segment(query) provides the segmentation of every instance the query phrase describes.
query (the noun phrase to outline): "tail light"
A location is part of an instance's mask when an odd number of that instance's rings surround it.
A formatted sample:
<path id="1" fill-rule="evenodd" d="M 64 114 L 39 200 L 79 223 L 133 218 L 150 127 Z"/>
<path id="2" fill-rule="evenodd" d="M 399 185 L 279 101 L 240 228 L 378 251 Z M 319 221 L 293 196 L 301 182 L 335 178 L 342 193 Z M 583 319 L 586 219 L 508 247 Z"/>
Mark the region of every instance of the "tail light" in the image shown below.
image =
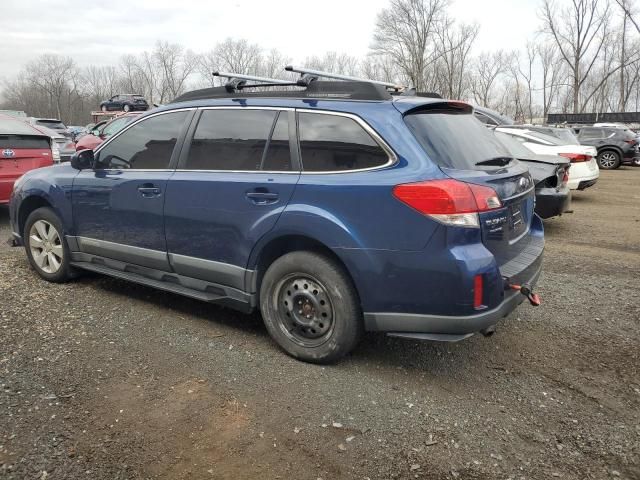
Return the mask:
<path id="1" fill-rule="evenodd" d="M 564 171 L 561 182 L 563 186 L 567 184 L 569 179 L 569 172 L 570 168 L 568 167 L 564 169 Z"/>
<path id="2" fill-rule="evenodd" d="M 393 193 L 396 198 L 419 212 L 447 225 L 479 228 L 479 223 L 478 213 L 501 208 L 502 204 L 496 192 L 490 187 L 466 183 L 452 179 L 444 179 L 397 185 L 393 188 Z"/>
<path id="3" fill-rule="evenodd" d="M 635 145 L 636 144 L 636 140 L 635 139 L 631 139 L 629 140 L 625 140 L 625 143 L 632 145 Z"/>
<path id="4" fill-rule="evenodd" d="M 588 155 L 571 153 L 560 153 L 559 155 L 570 160 L 571 163 L 575 163 L 584 162 L 590 161 L 592 157 Z"/>

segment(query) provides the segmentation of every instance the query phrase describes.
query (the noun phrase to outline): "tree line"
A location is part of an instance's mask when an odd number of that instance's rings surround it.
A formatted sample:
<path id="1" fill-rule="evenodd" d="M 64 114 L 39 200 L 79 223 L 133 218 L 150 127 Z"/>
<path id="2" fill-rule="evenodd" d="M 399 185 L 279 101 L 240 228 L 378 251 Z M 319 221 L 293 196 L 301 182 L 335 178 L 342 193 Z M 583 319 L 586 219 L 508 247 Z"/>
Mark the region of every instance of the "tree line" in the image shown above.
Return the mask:
<path id="1" fill-rule="evenodd" d="M 522 18 L 513 21 L 537 21 L 540 27 L 522 51 L 505 49 L 479 52 L 474 46 L 482 25 L 461 23 L 450 15 L 450 0 L 389 0 L 389 6 L 378 13 L 369 53 L 362 58 L 339 52 L 329 52 L 321 56 L 309 56 L 300 63 L 309 68 L 411 85 L 419 91 L 436 92 L 447 98 L 462 99 L 497 110 L 518 120 L 529 122 L 544 118 L 550 112 L 571 113 L 640 110 L 640 27 L 636 20 L 635 0 L 540 0 L 538 19 Z M 119 93 L 140 93 L 153 104 L 164 104 L 187 90 L 221 84 L 210 72 L 218 70 L 284 79 L 293 77 L 282 68 L 293 60 L 278 49 L 267 50 L 244 39 L 229 38 L 216 44 L 211 50 L 199 53 L 175 43 L 158 41 L 153 50 L 121 57 L 117 65 L 96 65 L 80 66 L 70 57 L 46 53 L 28 63 L 16 77 L 3 81 L 0 108 L 23 110 L 32 116 L 57 117 L 70 124 L 83 124 L 89 122 L 89 112 L 96 109 L 101 101 Z"/>

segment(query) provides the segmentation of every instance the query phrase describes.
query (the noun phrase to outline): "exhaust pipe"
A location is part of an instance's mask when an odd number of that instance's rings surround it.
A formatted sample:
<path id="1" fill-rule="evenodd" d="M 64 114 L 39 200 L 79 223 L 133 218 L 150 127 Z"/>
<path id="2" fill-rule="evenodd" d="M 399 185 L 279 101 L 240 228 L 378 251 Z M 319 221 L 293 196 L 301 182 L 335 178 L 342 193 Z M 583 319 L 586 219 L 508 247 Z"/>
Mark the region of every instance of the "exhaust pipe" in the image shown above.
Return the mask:
<path id="1" fill-rule="evenodd" d="M 496 330 L 495 324 L 490 326 L 482 330 L 480 330 L 480 333 L 485 337 L 490 337 L 495 334 Z"/>

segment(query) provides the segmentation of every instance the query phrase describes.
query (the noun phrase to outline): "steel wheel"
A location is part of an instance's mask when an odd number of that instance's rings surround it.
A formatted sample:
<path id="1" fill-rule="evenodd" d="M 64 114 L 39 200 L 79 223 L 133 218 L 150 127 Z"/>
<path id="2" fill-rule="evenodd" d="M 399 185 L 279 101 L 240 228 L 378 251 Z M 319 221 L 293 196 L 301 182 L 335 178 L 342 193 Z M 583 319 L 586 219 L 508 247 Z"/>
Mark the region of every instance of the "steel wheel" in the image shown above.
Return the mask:
<path id="1" fill-rule="evenodd" d="M 605 169 L 610 169 L 614 168 L 617 162 L 617 156 L 615 153 L 607 151 L 602 153 L 599 157 L 600 166 Z"/>
<path id="2" fill-rule="evenodd" d="M 331 335 L 334 325 L 335 312 L 330 298 L 324 286 L 311 276 L 304 274 L 292 274 L 282 280 L 276 289 L 277 305 L 279 325 L 285 335 L 299 345 L 306 347 L 315 347 L 324 343 Z"/>
<path id="3" fill-rule="evenodd" d="M 64 256 L 64 251 L 60 234 L 52 224 L 45 220 L 39 219 L 31 227 L 29 234 L 29 246 L 32 258 L 38 267 L 46 273 L 53 274 L 59 271 L 62 265 Z"/>
<path id="4" fill-rule="evenodd" d="M 125 104 L 123 108 L 124 112 L 128 112 L 132 109 L 131 108 L 130 106 Z"/>

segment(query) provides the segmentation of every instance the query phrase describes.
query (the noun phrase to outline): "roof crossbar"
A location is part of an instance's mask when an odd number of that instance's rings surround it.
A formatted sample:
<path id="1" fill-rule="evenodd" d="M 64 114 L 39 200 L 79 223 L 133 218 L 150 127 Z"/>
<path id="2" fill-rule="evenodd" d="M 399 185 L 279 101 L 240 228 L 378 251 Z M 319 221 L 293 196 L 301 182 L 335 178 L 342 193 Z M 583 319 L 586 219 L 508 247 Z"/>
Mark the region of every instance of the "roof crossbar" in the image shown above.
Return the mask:
<path id="1" fill-rule="evenodd" d="M 338 74 L 305 68 L 300 68 L 289 65 L 285 67 L 285 71 L 300 73 L 301 75 L 300 82 L 308 85 L 311 81 L 321 77 L 342 80 L 360 82 L 365 82 L 379 85 L 399 91 L 404 91 L 407 87 L 403 85 L 399 85 L 392 82 L 387 82 L 362 78 L 351 76 Z"/>
<path id="2" fill-rule="evenodd" d="M 243 88 L 260 87 L 287 86 L 296 86 L 297 82 L 292 82 L 285 80 L 277 79 L 248 75 L 225 72 L 214 71 L 211 75 L 215 76 L 228 78 L 229 80 L 225 85 L 226 90 L 230 92 L 237 90 L 242 90 Z M 260 83 L 247 84 L 248 81 L 253 82 L 258 82 Z"/>

